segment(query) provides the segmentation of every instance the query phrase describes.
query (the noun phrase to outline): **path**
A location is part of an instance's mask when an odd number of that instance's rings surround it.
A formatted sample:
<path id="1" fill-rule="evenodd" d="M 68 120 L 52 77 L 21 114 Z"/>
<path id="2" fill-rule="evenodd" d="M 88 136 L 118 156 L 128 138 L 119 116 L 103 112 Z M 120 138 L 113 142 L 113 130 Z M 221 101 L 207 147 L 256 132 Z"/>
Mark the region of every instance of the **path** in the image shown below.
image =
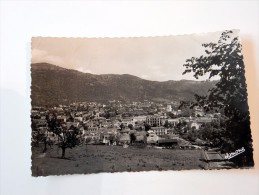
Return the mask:
<path id="1" fill-rule="evenodd" d="M 227 169 L 231 168 L 232 163 L 228 161 L 226 161 L 224 157 L 221 153 L 214 151 L 212 151 L 202 150 L 202 152 L 204 159 L 206 162 L 205 170 L 206 169 Z"/>

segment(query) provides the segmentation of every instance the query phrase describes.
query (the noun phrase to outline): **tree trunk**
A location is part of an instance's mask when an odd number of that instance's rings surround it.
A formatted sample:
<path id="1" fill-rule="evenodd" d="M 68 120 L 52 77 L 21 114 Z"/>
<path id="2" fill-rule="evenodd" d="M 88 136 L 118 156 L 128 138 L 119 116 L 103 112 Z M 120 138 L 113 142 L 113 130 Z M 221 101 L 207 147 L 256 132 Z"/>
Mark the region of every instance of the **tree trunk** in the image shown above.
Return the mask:
<path id="1" fill-rule="evenodd" d="M 65 158 L 65 152 L 66 148 L 64 147 L 62 147 L 62 157 L 60 158 Z"/>
<path id="2" fill-rule="evenodd" d="M 44 147 L 43 152 L 44 154 L 47 150 L 47 142 L 48 141 L 44 140 Z"/>

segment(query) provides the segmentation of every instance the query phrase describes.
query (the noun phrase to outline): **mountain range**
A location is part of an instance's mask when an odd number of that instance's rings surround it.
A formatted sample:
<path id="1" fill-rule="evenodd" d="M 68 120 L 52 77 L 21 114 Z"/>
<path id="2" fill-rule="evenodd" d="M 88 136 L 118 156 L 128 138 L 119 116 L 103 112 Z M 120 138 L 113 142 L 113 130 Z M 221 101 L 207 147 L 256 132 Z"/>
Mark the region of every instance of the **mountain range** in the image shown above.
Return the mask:
<path id="1" fill-rule="evenodd" d="M 217 81 L 201 81 L 185 80 L 175 81 L 171 80 L 162 82 L 145 80 L 133 75 L 125 74 L 120 75 L 116 74 L 112 74 L 96 75 L 88 73 L 83 73 L 75 70 L 62 68 L 58 66 L 45 63 L 31 64 L 31 72 L 32 80 L 31 91 L 32 105 L 42 106 L 43 105 L 52 105 L 65 104 L 79 101 L 82 102 L 86 101 L 105 102 L 109 100 L 119 100 L 128 102 L 149 100 L 157 102 L 167 102 L 185 100 L 194 100 L 194 94 L 205 95 L 209 89 L 215 85 Z"/>

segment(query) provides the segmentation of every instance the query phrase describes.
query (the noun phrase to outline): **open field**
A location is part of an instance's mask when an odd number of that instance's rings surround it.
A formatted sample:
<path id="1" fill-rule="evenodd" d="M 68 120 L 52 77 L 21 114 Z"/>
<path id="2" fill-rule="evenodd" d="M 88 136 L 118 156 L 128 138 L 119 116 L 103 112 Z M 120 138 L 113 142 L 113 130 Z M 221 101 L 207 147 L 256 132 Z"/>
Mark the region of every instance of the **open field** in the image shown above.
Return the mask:
<path id="1" fill-rule="evenodd" d="M 32 148 L 32 175 L 35 176 L 58 175 L 67 174 L 81 174 L 105 172 L 141 171 L 160 170 L 177 170 L 200 169 L 204 168 L 203 156 L 201 150 L 158 149 L 154 148 L 133 148 L 135 147 L 124 148 L 120 146 L 90 145 L 85 146 L 79 146 L 75 148 L 66 150 L 66 155 L 67 159 L 60 159 L 61 151 L 56 148 L 56 146 L 52 149 L 48 149 L 47 153 L 41 153 L 42 149 L 41 147 L 37 148 Z"/>

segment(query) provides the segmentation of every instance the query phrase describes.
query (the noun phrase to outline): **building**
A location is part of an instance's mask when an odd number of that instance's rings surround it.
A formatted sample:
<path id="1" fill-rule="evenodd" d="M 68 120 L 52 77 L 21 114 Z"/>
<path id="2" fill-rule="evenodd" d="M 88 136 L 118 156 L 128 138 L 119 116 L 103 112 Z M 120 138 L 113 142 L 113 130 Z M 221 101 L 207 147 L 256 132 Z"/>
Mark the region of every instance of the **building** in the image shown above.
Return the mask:
<path id="1" fill-rule="evenodd" d="M 199 129 L 203 126 L 206 126 L 204 125 L 210 123 L 214 120 L 215 120 L 217 119 L 206 117 L 199 117 L 189 122 L 189 126 L 190 128 L 194 128 L 198 130 Z"/>
<path id="2" fill-rule="evenodd" d="M 172 135 L 174 133 L 174 129 L 168 129 L 166 130 L 168 135 Z"/>
<path id="3" fill-rule="evenodd" d="M 135 123 L 133 119 L 134 118 L 129 118 L 131 117 L 127 118 L 121 119 L 121 122 L 124 126 L 129 127 L 127 126 L 131 124 L 134 128 L 135 125 Z"/>
<path id="4" fill-rule="evenodd" d="M 179 145 L 178 144 L 178 140 L 176 139 L 162 139 L 157 141 L 158 146 L 166 147 L 167 148 L 171 148 L 171 147 Z"/>
<path id="5" fill-rule="evenodd" d="M 98 132 L 98 129 L 100 128 L 96 127 L 88 127 L 87 130 L 83 131 L 86 132 L 93 133 Z"/>
<path id="6" fill-rule="evenodd" d="M 155 134 L 159 136 L 160 135 L 166 135 L 167 133 L 167 131 L 164 127 L 160 126 L 162 127 L 151 127 L 151 132 L 152 130 Z"/>
<path id="7" fill-rule="evenodd" d="M 57 121 L 58 120 L 62 122 L 66 122 L 67 118 L 66 116 L 62 115 L 58 115 L 57 117 Z"/>
<path id="8" fill-rule="evenodd" d="M 173 111 L 172 110 L 172 109 L 171 105 L 167 105 L 166 111 L 169 112 Z"/>
<path id="9" fill-rule="evenodd" d="M 194 109 L 194 113 L 195 117 L 203 117 L 205 114 L 202 108 L 196 106 Z"/>
<path id="10" fill-rule="evenodd" d="M 147 144 L 156 144 L 159 139 L 159 137 L 151 130 L 149 130 L 148 133 L 147 140 Z"/>
<path id="11" fill-rule="evenodd" d="M 170 124 L 174 127 L 180 122 L 179 118 L 174 118 L 176 119 L 169 119 L 167 120 L 169 124 Z"/>
<path id="12" fill-rule="evenodd" d="M 133 121 L 134 123 L 138 122 L 142 122 L 146 121 L 147 116 L 135 116 L 133 117 Z"/>
<path id="13" fill-rule="evenodd" d="M 78 116 L 74 118 L 74 121 L 77 122 L 82 122 L 83 121 L 83 117 Z"/>
<path id="14" fill-rule="evenodd" d="M 201 128 L 203 124 L 204 123 L 200 123 L 195 121 L 191 121 L 189 125 L 192 130 L 193 128 L 197 130 Z"/>
<path id="15" fill-rule="evenodd" d="M 37 128 L 42 127 L 48 127 L 48 124 L 46 119 L 32 119 L 32 123 L 33 121 L 34 125 L 35 123 Z"/>
<path id="16" fill-rule="evenodd" d="M 152 126 L 160 126 L 161 124 L 161 119 L 159 115 L 149 115 L 148 117 L 147 115 L 146 122 L 146 123 Z"/>

